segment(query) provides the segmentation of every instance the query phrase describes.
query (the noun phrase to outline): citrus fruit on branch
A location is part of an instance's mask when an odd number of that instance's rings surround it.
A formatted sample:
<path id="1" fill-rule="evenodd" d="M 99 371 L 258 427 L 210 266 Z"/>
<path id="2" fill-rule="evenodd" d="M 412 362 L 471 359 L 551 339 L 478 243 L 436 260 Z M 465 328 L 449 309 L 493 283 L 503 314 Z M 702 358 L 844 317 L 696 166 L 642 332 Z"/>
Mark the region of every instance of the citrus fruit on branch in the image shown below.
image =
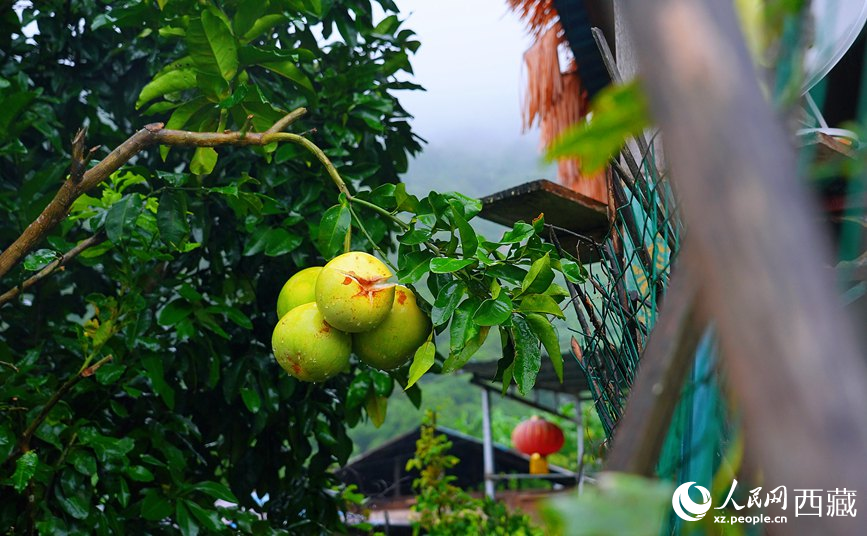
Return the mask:
<path id="1" fill-rule="evenodd" d="M 371 330 L 353 335 L 353 351 L 365 363 L 382 370 L 391 370 L 400 367 L 409 361 L 418 347 L 425 342 L 431 331 L 431 322 L 427 315 L 418 307 L 415 295 L 409 288 L 398 284 L 395 289 L 395 294 L 393 306 L 383 322 Z"/>
<path id="2" fill-rule="evenodd" d="M 348 367 L 352 343 L 350 334 L 335 329 L 326 322 L 315 303 L 308 303 L 294 308 L 282 317 L 275 328 L 272 337 L 272 346 L 277 361 L 289 374 L 302 381 L 321 382 L 334 376 Z"/>
<path id="3" fill-rule="evenodd" d="M 298 306 L 315 301 L 315 283 L 323 267 L 311 267 L 302 270 L 293 275 L 284 285 L 279 294 L 277 302 L 277 311 L 278 319 L 281 318 L 292 309 Z"/>
<path id="4" fill-rule="evenodd" d="M 395 285 L 387 281 L 393 275 L 384 263 L 372 255 L 362 252 L 349 252 L 336 257 L 323 268 L 316 283 L 315 298 L 326 321 L 338 329 L 352 333 L 364 332 L 374 328 L 385 319 L 392 307 L 395 293 Z"/>

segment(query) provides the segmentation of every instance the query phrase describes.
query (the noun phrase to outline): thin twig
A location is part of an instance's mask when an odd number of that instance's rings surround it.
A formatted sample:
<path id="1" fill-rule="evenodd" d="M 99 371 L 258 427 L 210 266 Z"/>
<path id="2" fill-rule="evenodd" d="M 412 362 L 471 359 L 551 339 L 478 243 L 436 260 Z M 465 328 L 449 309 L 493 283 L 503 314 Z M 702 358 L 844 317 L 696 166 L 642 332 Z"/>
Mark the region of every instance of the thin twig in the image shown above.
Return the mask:
<path id="1" fill-rule="evenodd" d="M 56 404 L 60 401 L 65 394 L 84 378 L 90 376 L 100 367 L 107 362 L 111 361 L 113 357 L 109 355 L 79 373 L 72 376 L 54 393 L 34 420 L 28 426 L 22 434 L 17 451 L 10 455 L 7 460 L 19 452 L 27 452 L 30 448 L 29 444 L 31 438 Z"/>
<path id="2" fill-rule="evenodd" d="M 17 286 L 0 295 L 0 308 L 4 305 L 19 295 L 25 290 L 31 287 L 43 279 L 51 275 L 64 266 L 86 249 L 98 245 L 106 240 L 106 235 L 101 232 L 84 240 L 58 258 L 51 262 L 41 270 Z"/>

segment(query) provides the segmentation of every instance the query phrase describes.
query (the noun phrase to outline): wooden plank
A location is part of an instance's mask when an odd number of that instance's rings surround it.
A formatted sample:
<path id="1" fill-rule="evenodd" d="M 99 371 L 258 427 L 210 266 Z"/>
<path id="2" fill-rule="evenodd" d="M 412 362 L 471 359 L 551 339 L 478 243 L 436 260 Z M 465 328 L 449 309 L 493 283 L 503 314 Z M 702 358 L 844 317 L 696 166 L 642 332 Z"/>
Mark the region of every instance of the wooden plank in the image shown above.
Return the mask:
<path id="1" fill-rule="evenodd" d="M 599 252 L 586 240 L 579 240 L 576 234 L 598 242 L 604 239 L 608 231 L 609 220 L 606 204 L 583 195 L 559 184 L 544 179 L 526 183 L 482 198 L 483 208 L 480 215 L 484 219 L 510 227 L 520 220 L 529 223 L 544 212 L 546 223 L 561 229 L 556 234 L 564 250 L 574 254 L 577 245 L 581 244 L 580 255 L 582 260 L 591 261 L 599 259 Z"/>
<path id="2" fill-rule="evenodd" d="M 678 403 L 681 389 L 692 362 L 704 325 L 699 319 L 696 305 L 698 287 L 697 274 L 678 266 L 673 273 L 671 283 L 661 306 L 658 320 L 650 336 L 647 347 L 642 356 L 637 376 L 628 400 L 624 415 L 617 427 L 613 441 L 614 446 L 607 462 L 607 470 L 629 472 L 651 477 L 655 475 L 655 471 L 672 416 Z"/>
<path id="3" fill-rule="evenodd" d="M 835 286 L 823 264 L 832 258 L 828 241 L 816 222 L 818 214 L 805 184 L 798 180 L 796 157 L 788 132 L 767 102 L 759 84 L 731 2 L 708 0 L 623 1 L 653 114 L 662 127 L 673 180 L 681 198 L 688 233 L 686 247 L 702 278 L 702 296 L 720 334 L 722 362 L 742 413 L 751 463 L 770 487 L 867 490 L 867 368 L 849 319 L 840 306 Z M 775 534 L 867 534 L 867 517 L 800 517 L 787 523 L 764 527 Z M 780 515 L 779 509 L 764 512 L 768 515 Z"/>

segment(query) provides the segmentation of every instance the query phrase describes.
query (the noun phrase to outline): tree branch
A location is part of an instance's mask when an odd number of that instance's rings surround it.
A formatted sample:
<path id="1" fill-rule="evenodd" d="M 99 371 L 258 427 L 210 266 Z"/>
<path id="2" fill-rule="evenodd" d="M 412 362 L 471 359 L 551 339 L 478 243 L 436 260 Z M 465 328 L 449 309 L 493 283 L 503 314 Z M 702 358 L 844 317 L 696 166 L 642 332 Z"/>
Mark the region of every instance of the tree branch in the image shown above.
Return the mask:
<path id="1" fill-rule="evenodd" d="M 107 237 L 102 233 L 98 233 L 81 242 L 58 258 L 50 263 L 34 275 L 19 285 L 7 291 L 0 296 L 0 307 L 1 307 L 19 295 L 25 290 L 31 287 L 43 279 L 51 275 L 59 269 L 67 264 L 82 252 L 105 241 Z"/>
<path id="2" fill-rule="evenodd" d="M 307 112 L 305 108 L 299 108 L 284 116 L 264 133 L 248 133 L 243 131 L 213 132 L 195 132 L 164 129 L 162 123 L 149 124 L 134 134 L 93 167 L 80 174 L 93 151 L 85 155 L 83 130 L 79 132 L 73 142 L 73 163 L 70 176 L 63 184 L 55 196 L 38 217 L 26 228 L 15 242 L 0 253 L 0 279 L 4 276 L 26 256 L 55 226 L 67 216 L 72 204 L 77 198 L 103 181 L 141 151 L 153 145 L 164 145 L 182 147 L 251 146 L 263 146 L 273 142 L 288 142 L 300 145 L 312 153 L 323 165 L 337 188 L 351 199 L 348 188 L 324 152 L 311 141 L 297 134 L 279 132 Z"/>
<path id="3" fill-rule="evenodd" d="M 97 369 L 107 362 L 111 361 L 113 357 L 109 355 L 66 380 L 62 386 L 55 392 L 42 409 L 35 419 L 31 422 L 23 433 L 19 442 L 18 449 L 9 456 L 7 460 L 13 458 L 19 452 L 27 452 L 30 448 L 29 444 L 31 438 L 56 404 L 61 400 L 64 395 L 78 383 L 82 379 L 93 375 Z"/>

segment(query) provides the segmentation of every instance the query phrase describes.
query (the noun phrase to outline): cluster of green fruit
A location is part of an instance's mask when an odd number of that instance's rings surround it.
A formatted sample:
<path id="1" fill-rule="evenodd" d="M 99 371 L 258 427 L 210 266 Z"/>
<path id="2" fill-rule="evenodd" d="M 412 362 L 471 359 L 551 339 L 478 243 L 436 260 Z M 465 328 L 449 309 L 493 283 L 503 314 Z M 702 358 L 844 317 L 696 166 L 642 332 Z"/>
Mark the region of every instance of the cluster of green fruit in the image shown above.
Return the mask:
<path id="1" fill-rule="evenodd" d="M 322 382 L 347 369 L 352 352 L 364 362 L 381 370 L 391 370 L 406 364 L 431 334 L 431 319 L 418 307 L 415 295 L 409 288 L 389 282 L 393 274 L 379 259 L 363 252 L 349 252 L 337 257 L 322 267 L 307 268 L 295 274 L 285 283 L 278 297 L 277 310 L 279 319 L 272 336 L 272 348 L 277 361 L 289 374 L 302 381 Z"/>

